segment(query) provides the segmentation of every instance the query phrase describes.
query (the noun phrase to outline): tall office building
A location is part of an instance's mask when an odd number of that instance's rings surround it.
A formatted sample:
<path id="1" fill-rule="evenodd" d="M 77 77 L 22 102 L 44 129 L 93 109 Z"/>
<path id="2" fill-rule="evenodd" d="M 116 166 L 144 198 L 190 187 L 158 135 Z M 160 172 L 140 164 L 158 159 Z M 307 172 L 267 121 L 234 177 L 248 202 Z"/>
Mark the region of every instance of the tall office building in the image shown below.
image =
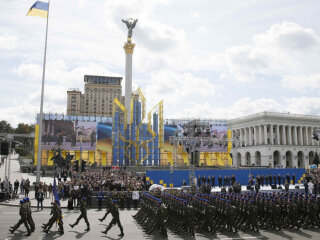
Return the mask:
<path id="1" fill-rule="evenodd" d="M 112 105 L 114 98 L 118 98 L 123 104 L 124 100 L 124 97 L 122 97 L 122 87 L 121 85 L 122 77 L 98 76 L 89 75 L 85 75 L 84 78 L 85 86 L 83 95 L 79 89 L 71 89 L 67 91 L 68 98 L 67 103 L 67 115 L 97 116 L 112 117 Z"/>

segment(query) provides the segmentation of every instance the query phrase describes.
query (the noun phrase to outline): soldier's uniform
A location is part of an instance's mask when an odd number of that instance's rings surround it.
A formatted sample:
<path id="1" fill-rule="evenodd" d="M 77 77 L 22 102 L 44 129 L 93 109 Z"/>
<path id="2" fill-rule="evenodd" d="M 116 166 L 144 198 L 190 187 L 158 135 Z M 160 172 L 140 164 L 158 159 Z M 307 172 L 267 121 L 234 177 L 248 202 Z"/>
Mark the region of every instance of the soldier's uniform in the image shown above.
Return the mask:
<path id="1" fill-rule="evenodd" d="M 107 234 L 107 232 L 111 229 L 112 225 L 117 224 L 121 232 L 119 235 L 120 236 L 124 236 L 123 229 L 123 228 L 120 221 L 119 215 L 119 211 L 117 207 L 113 202 L 111 198 L 107 199 L 108 210 L 106 214 L 105 213 L 105 217 L 110 213 L 111 213 L 113 218 L 112 219 L 105 231 L 103 231 L 101 232 Z"/>
<path id="2" fill-rule="evenodd" d="M 17 224 L 12 227 L 10 227 L 9 231 L 12 233 L 14 233 L 15 230 L 19 228 L 22 223 L 24 224 L 27 230 L 27 232 L 26 236 L 30 236 L 31 235 L 31 231 L 28 225 L 27 220 L 27 209 L 24 201 L 22 200 L 20 200 L 20 207 L 19 214 L 21 218 L 20 219 Z"/>
<path id="3" fill-rule="evenodd" d="M 56 201 L 51 204 L 53 204 L 50 215 L 52 215 L 52 216 L 49 220 L 47 224 L 43 224 L 43 226 L 42 227 L 44 232 L 48 233 L 48 232 L 51 228 L 55 222 L 57 222 L 59 227 L 60 233 L 60 234 L 64 234 L 63 224 L 62 217 L 62 213 L 60 205 L 60 203 L 58 200 L 54 200 Z"/>
<path id="4" fill-rule="evenodd" d="M 31 232 L 34 232 L 35 228 L 35 224 L 33 220 L 32 215 L 31 203 L 28 197 L 26 198 L 25 199 L 26 203 L 24 204 L 26 204 L 27 214 L 27 221 L 30 226 Z"/>
<path id="5" fill-rule="evenodd" d="M 86 227 L 85 231 L 90 231 L 90 225 L 88 221 L 87 215 L 86 202 L 87 199 L 84 197 L 83 197 L 81 202 L 80 205 L 80 209 L 81 213 L 80 216 L 79 216 L 74 224 L 69 224 L 72 228 L 79 223 L 79 222 L 83 217 L 87 225 L 87 229 Z"/>

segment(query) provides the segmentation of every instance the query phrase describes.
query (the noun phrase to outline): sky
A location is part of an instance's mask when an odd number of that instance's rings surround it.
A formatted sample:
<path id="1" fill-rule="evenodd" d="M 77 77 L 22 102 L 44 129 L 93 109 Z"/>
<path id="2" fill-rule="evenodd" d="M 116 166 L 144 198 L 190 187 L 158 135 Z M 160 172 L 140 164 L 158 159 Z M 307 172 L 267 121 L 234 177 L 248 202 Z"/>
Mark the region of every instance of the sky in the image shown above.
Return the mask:
<path id="1" fill-rule="evenodd" d="M 57 113 L 66 113 L 67 92 L 68 88 L 79 88 L 83 93 L 84 75 L 125 76 L 125 55 L 123 47 L 127 34 L 127 29 L 120 19 L 135 18 L 139 20 L 133 32 L 132 40 L 136 45 L 133 56 L 133 88 L 141 88 L 147 100 L 147 108 L 151 110 L 160 100 L 164 100 L 164 118 L 207 118 L 229 119 L 265 111 L 315 115 L 320 115 L 320 24 L 319 17 L 320 1 L 316 0 L 222 0 L 130 0 L 50 0 L 50 7 L 45 88 L 44 112 Z M 40 108 L 40 99 L 46 23 L 46 19 L 25 15 L 35 0 L 0 0 L 0 78 L 1 120 L 6 120 L 14 126 L 21 122 L 34 124 L 36 114 Z"/>

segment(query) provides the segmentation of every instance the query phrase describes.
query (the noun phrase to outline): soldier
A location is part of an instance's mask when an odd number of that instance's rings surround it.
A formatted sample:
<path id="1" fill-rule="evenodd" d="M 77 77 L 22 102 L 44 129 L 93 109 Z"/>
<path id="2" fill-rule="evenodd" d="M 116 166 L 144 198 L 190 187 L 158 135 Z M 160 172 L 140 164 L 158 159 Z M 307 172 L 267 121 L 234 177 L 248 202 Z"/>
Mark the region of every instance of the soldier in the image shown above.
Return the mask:
<path id="1" fill-rule="evenodd" d="M 31 232 L 34 232 L 35 228 L 35 224 L 32 217 L 31 202 L 30 202 L 28 197 L 23 201 L 25 201 L 27 213 L 27 221 L 30 226 L 31 230 Z"/>
<path id="2" fill-rule="evenodd" d="M 219 188 L 221 188 L 222 183 L 222 179 L 221 175 L 219 175 L 218 180 Z"/>
<path id="3" fill-rule="evenodd" d="M 118 208 L 117 207 L 114 203 L 110 197 L 108 200 L 107 198 L 107 203 L 108 209 L 107 213 L 106 213 L 104 218 L 110 213 L 111 213 L 113 218 L 112 219 L 105 231 L 101 231 L 102 233 L 107 234 L 107 232 L 111 229 L 112 225 L 117 224 L 121 232 L 118 236 L 124 236 L 123 229 L 123 228 L 120 221 Z M 99 220 L 101 221 L 100 218 Z"/>
<path id="4" fill-rule="evenodd" d="M 9 231 L 12 233 L 14 233 L 15 230 L 19 228 L 22 223 L 24 224 L 27 230 L 27 232 L 26 236 L 30 236 L 31 235 L 31 231 L 28 225 L 27 220 L 27 210 L 25 206 L 25 202 L 22 200 L 20 200 L 20 207 L 19 214 L 21 218 L 20 219 L 17 224 L 12 227 L 10 227 Z"/>
<path id="5" fill-rule="evenodd" d="M 55 200 L 52 204 L 52 207 L 50 215 L 52 215 L 52 216 L 49 220 L 47 224 L 43 224 L 42 228 L 45 233 L 49 233 L 48 232 L 51 228 L 53 226 L 54 222 L 57 222 L 59 227 L 60 233 L 61 235 L 64 234 L 63 224 L 62 217 L 62 212 L 60 207 L 60 203 L 59 200 Z"/>
<path id="6" fill-rule="evenodd" d="M 80 209 L 81 213 L 80 216 L 79 216 L 74 224 L 69 224 L 72 229 L 74 226 L 78 224 L 81 219 L 84 218 L 85 221 L 87 225 L 87 229 L 86 227 L 85 231 L 90 231 L 90 225 L 88 221 L 87 215 L 86 202 L 87 199 L 84 197 L 83 197 L 81 202 L 80 205 Z"/>
<path id="7" fill-rule="evenodd" d="M 211 187 L 212 185 L 215 189 L 215 175 L 212 175 L 211 178 Z"/>

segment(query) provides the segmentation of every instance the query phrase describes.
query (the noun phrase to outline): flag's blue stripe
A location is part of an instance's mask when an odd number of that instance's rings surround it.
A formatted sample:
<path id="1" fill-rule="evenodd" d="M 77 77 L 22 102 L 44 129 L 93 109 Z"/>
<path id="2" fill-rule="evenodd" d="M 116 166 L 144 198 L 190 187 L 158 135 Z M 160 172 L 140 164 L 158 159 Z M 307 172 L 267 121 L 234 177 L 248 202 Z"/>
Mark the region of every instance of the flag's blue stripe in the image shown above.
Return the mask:
<path id="1" fill-rule="evenodd" d="M 33 8 L 42 10 L 47 11 L 48 11 L 48 7 L 49 7 L 48 3 L 39 1 L 38 1 L 34 3 L 30 9 L 34 9 Z"/>

